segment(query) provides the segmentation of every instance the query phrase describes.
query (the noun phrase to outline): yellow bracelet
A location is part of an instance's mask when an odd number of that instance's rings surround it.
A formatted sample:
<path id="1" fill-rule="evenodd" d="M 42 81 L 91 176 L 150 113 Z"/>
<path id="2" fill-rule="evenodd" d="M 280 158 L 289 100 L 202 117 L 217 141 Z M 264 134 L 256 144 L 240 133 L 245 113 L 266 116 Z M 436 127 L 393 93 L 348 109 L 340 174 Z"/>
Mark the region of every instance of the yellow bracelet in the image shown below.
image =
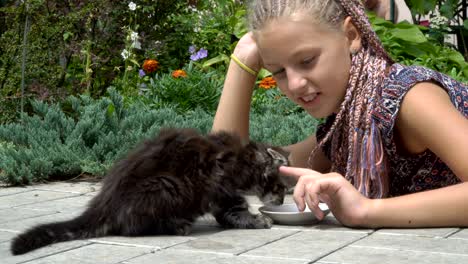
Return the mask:
<path id="1" fill-rule="evenodd" d="M 230 55 L 231 59 L 235 61 L 240 67 L 249 73 L 255 76 L 255 78 L 258 74 L 259 73 L 249 67 L 243 63 L 233 54 Z"/>

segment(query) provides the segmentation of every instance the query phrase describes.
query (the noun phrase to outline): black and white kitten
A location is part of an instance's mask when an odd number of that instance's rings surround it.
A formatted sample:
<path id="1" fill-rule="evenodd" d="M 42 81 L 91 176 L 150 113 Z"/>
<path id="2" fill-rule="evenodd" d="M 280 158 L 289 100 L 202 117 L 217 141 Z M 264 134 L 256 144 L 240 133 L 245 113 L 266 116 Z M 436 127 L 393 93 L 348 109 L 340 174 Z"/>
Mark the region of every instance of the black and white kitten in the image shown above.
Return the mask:
<path id="1" fill-rule="evenodd" d="M 212 213 L 220 225 L 227 228 L 271 228 L 272 220 L 265 216 L 251 214 L 248 210 L 248 204 L 240 191 L 254 191 L 264 203 L 281 204 L 287 189 L 279 174 L 279 166 L 288 164 L 286 152 L 282 149 L 251 141 L 245 144 L 235 135 L 225 132 L 214 133 L 203 135 L 192 129 L 163 129 L 157 137 L 146 141 L 126 157 L 115 164 L 103 181 L 102 189 L 90 202 L 87 209 L 77 218 L 67 221 L 39 225 L 17 236 L 12 242 L 11 250 L 14 255 L 22 254 L 47 245 L 58 242 L 111 235 L 132 236 L 165 234 L 186 235 L 190 232 L 192 225 L 196 218 L 206 213 Z"/>

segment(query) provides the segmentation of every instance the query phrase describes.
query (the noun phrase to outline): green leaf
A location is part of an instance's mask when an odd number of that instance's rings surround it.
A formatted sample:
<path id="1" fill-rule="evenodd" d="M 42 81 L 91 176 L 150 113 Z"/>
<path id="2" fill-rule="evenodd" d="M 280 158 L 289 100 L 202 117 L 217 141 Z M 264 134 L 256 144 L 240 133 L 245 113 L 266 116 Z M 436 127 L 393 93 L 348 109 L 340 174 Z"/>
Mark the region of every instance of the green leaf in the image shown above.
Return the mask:
<path id="1" fill-rule="evenodd" d="M 422 43 L 427 42 L 427 39 L 421 31 L 415 26 L 414 27 L 404 28 L 397 27 L 397 28 L 392 29 L 392 34 L 393 32 L 394 37 L 405 41 L 416 43 Z"/>
<path id="2" fill-rule="evenodd" d="M 246 14 L 246 10 L 242 9 L 240 10 L 238 10 L 235 14 L 236 22 L 233 28 L 233 33 L 236 37 L 240 39 L 242 36 L 248 32 L 248 29 L 246 21 L 244 18 Z"/>
<path id="3" fill-rule="evenodd" d="M 467 65 L 464 58 L 462 54 L 454 50 L 448 50 L 447 53 L 448 56 L 447 57 L 448 60 L 458 64 L 461 67 L 463 67 Z"/>
<path id="4" fill-rule="evenodd" d="M 257 78 L 262 79 L 264 78 L 272 75 L 272 73 L 267 70 L 263 68 L 259 71 Z"/>
<path id="5" fill-rule="evenodd" d="M 115 111 L 115 108 L 114 104 L 109 104 L 107 108 L 107 112 L 106 113 L 108 117 L 111 117 Z"/>
<path id="6" fill-rule="evenodd" d="M 411 7 L 411 11 L 413 14 L 419 14 L 424 15 L 431 11 L 435 9 L 437 2 L 437 0 L 406 0 L 407 4 Z"/>
<path id="7" fill-rule="evenodd" d="M 203 63 L 202 66 L 204 68 L 209 67 L 215 64 L 217 64 L 223 62 L 228 63 L 230 59 L 229 58 L 228 56 L 224 54 L 221 54 L 208 60 Z"/>
<path id="8" fill-rule="evenodd" d="M 409 46 L 405 46 L 398 55 L 405 57 L 410 57 L 417 58 L 428 54 L 419 48 L 418 46 L 412 45 L 407 45 Z M 408 56 L 409 55 L 411 56 Z"/>
<path id="9" fill-rule="evenodd" d="M 66 31 L 68 32 L 63 33 L 63 40 L 66 41 L 72 36 L 73 36 L 73 33 L 71 32 Z"/>
<path id="10" fill-rule="evenodd" d="M 418 28 L 424 28 L 424 27 L 413 24 L 406 21 L 401 21 L 403 22 L 400 22 L 396 24 L 394 24 L 394 27 L 404 29 Z"/>
<path id="11" fill-rule="evenodd" d="M 446 17 L 450 20 L 454 17 L 459 0 L 447 0 L 441 5 L 440 10 L 441 15 L 445 16 Z"/>
<path id="12" fill-rule="evenodd" d="M 465 20 L 464 20 L 463 24 L 465 29 L 467 29 L 468 31 L 468 19 L 467 19 Z"/>
<path id="13" fill-rule="evenodd" d="M 140 67 L 139 63 L 134 59 L 129 59 L 130 61 L 139 67 Z"/>
<path id="14" fill-rule="evenodd" d="M 394 27 L 394 24 L 391 22 L 387 20 L 377 16 L 373 13 L 368 12 L 370 13 L 368 13 L 370 19 L 371 19 L 373 25 L 377 25 L 387 27 L 385 28 L 390 28 Z"/>

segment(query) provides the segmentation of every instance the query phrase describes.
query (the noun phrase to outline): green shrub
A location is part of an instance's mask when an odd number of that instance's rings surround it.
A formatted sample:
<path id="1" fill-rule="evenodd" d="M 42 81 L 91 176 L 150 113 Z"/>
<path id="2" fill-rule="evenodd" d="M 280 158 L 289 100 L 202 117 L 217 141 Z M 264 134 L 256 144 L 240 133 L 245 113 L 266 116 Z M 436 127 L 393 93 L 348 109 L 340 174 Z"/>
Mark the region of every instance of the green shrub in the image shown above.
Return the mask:
<path id="1" fill-rule="evenodd" d="M 180 114 L 195 109 L 199 108 L 209 112 L 215 112 L 220 96 L 224 81 L 224 76 L 215 70 L 203 71 L 196 67 L 191 62 L 185 69 L 187 77 L 174 78 L 171 73 L 167 73 L 157 74 L 154 78 L 150 78 L 147 84 L 143 84 L 144 89 L 143 94 L 145 102 L 153 108 L 159 108 L 169 106 L 174 107 Z"/>
<path id="2" fill-rule="evenodd" d="M 468 82 L 468 64 L 465 60 L 462 54 L 452 47 L 441 45 L 429 40 L 424 33 L 426 28 L 405 22 L 394 24 L 390 22 L 369 13 L 369 15 L 374 29 L 381 39 L 384 46 L 394 60 L 403 64 L 410 65 L 419 65 L 427 67 L 448 75 L 464 83 Z"/>
<path id="3" fill-rule="evenodd" d="M 297 113 L 304 113 L 304 110 L 285 96 L 281 92 L 278 87 L 267 89 L 261 88 L 256 86 L 253 93 L 251 106 L 253 112 L 259 114 L 268 113 L 277 115 L 286 116 Z"/>

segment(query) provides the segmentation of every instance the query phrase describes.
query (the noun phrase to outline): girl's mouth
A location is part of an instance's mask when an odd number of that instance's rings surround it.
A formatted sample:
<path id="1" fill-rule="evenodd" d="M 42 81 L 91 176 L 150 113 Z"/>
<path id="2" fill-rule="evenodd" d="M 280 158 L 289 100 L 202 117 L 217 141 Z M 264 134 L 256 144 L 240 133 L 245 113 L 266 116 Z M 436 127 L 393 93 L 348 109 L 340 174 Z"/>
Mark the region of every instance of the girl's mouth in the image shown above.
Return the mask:
<path id="1" fill-rule="evenodd" d="M 311 106 L 317 103 L 319 98 L 321 94 L 322 93 L 313 93 L 315 94 L 306 95 L 308 96 L 299 97 L 300 102 L 305 106 Z"/>

